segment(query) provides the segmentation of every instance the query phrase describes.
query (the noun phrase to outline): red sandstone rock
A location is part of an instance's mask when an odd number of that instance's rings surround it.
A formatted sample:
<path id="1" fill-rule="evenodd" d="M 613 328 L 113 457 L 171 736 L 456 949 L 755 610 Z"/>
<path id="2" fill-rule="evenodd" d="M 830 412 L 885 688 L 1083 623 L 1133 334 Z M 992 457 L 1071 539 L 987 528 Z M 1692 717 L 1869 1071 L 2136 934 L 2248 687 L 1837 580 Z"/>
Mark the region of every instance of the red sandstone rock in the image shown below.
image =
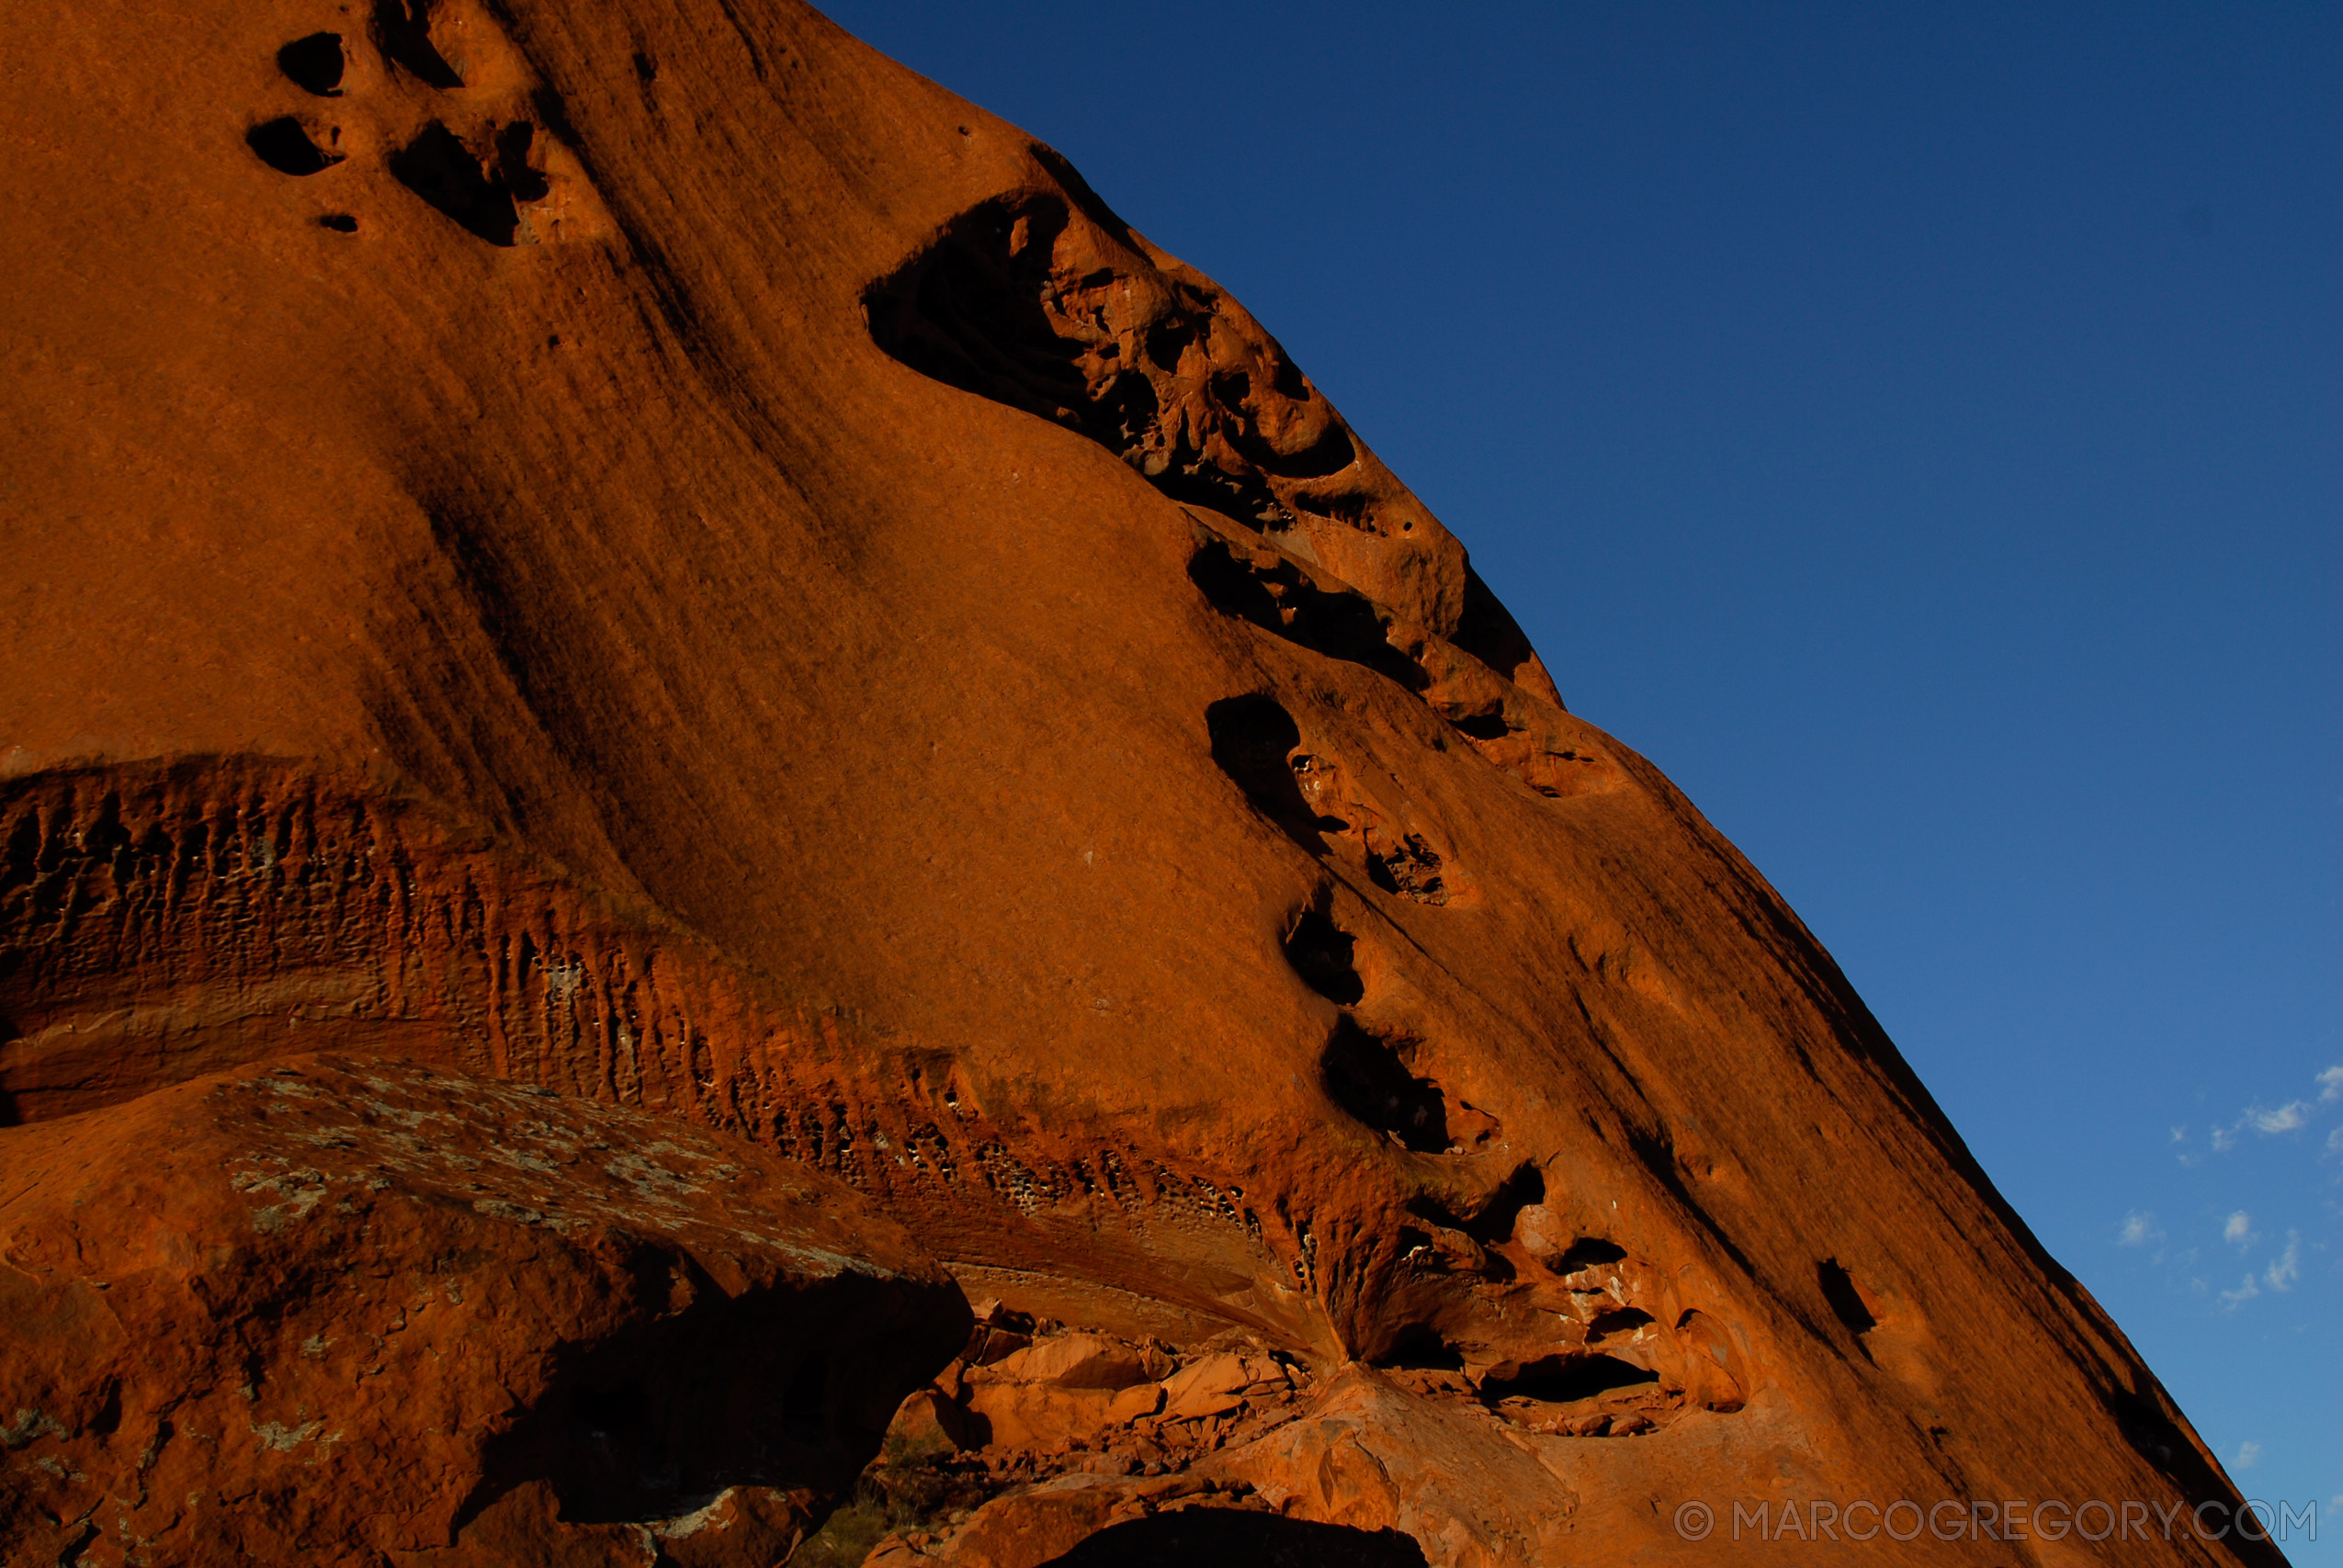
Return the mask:
<path id="1" fill-rule="evenodd" d="M 1015 1487 L 1222 1463 L 1275 1529 L 1395 1523 L 1431 1561 L 1716 1558 L 1671 1528 L 1680 1501 L 1806 1497 L 2230 1499 L 2228 1481 L 2121 1334 L 2009 1212 L 1840 974 L 1770 886 L 1646 761 L 1577 717 L 1457 544 L 1236 301 L 1132 231 L 1053 152 L 781 0 L 140 6 L 28 0 L 0 10 L 0 127 L 7 481 L 0 486 L 0 1160 L 74 1145 L 92 1181 L 137 1180 L 140 1132 L 187 1079 L 322 1049 L 404 1056 L 723 1131 L 853 1185 L 1030 1325 L 975 1346 L 927 1414 L 963 1450 L 921 1507 L 1013 1519 Z M 1123 1390 L 978 1374 L 1070 1327 L 1177 1361 Z M 1306 1365 L 1340 1442 L 1267 1396 L 1156 1385 L 1223 1352 Z M 559 1493 L 517 1488 L 499 1517 L 519 1556 L 622 1552 Z M 2135 1541 L 2129 1562 L 2274 1561 L 2267 1550 Z M 80 1483 L 14 1465 L 7 1505 L 20 1520 Z M 63 1329 L 11 1344 L 5 1376 L 67 1365 Z M 470 1482 L 402 1489 L 421 1518 Z M 1972 1562 L 1971 1546 L 1921 1540 L 1905 1559 Z M 577 1311 L 633 1311 L 614 1276 Z M 221 1528 L 279 1529 L 257 1501 Z M 274 1289 L 231 1268 L 227 1300 Z"/>
<path id="2" fill-rule="evenodd" d="M 740 1140 L 594 1103 L 392 1062 L 304 1057 L 186 1083 L 118 1108 L 17 1130 L 0 1140 L 0 1307 L 11 1327 L 0 1404 L 10 1412 L 0 1527 L 31 1562 L 641 1562 L 653 1545 L 673 1562 L 771 1568 L 853 1477 L 902 1393 L 965 1330 L 958 1292 L 909 1237 L 833 1181 Z"/>

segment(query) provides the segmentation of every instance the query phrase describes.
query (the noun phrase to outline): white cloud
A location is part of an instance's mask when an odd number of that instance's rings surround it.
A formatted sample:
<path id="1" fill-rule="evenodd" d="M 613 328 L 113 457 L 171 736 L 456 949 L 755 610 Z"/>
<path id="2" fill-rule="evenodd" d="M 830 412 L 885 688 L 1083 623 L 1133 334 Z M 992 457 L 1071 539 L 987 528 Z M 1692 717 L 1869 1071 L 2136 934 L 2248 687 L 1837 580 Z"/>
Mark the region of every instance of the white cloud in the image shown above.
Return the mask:
<path id="1" fill-rule="evenodd" d="M 2224 1152 L 2233 1146 L 2236 1140 L 2236 1127 L 2215 1127 L 2211 1131 L 2210 1137 L 2211 1145 L 2215 1152 Z"/>
<path id="2" fill-rule="evenodd" d="M 2234 1311 L 2245 1303 L 2257 1297 L 2262 1292 L 2254 1276 L 2250 1274 L 2244 1277 L 2237 1290 L 2220 1292 L 2219 1300 L 2224 1311 Z"/>
<path id="3" fill-rule="evenodd" d="M 2266 1135 L 2295 1131 L 2305 1125 L 2310 1118 L 2311 1109 L 2307 1102 L 2297 1100 L 2270 1111 L 2256 1107 L 2248 1110 L 2244 1119 Z"/>
<path id="4" fill-rule="evenodd" d="M 2227 1216 L 2223 1228 L 2223 1240 L 2242 1249 L 2248 1248 L 2256 1238 L 2251 1229 L 2250 1218 L 2247 1212 L 2239 1210 Z"/>
<path id="5" fill-rule="evenodd" d="M 2251 1441 L 2242 1443 L 2234 1463 L 2236 1469 L 2245 1470 L 2253 1468 L 2258 1462 L 2262 1450 L 2262 1444 Z"/>
<path id="6" fill-rule="evenodd" d="M 2152 1213 L 2132 1211 L 2127 1215 L 2119 1233 L 2119 1246 L 2133 1247 L 2159 1243 L 2165 1239 L 2165 1235 Z"/>
<path id="7" fill-rule="evenodd" d="M 2187 1140 L 2187 1128 L 2185 1124 L 2173 1126 L 2170 1130 L 2170 1136 L 2169 1141 L 2174 1144 L 2184 1144 Z"/>
<path id="8" fill-rule="evenodd" d="M 2289 1291 L 2300 1276 L 2300 1250 L 2298 1234 L 2290 1231 L 2287 1247 L 2281 1256 L 2269 1265 L 2263 1277 L 2271 1289 L 2281 1292 Z"/>
<path id="9" fill-rule="evenodd" d="M 2343 1100 L 2343 1064 L 2327 1068 L 2317 1076 L 2316 1080 L 2321 1089 L 2320 1099 L 2321 1102 L 2332 1102 Z"/>
<path id="10" fill-rule="evenodd" d="M 2343 1127 L 2338 1127 L 2330 1133 L 2326 1145 L 2327 1152 L 2332 1153 L 2343 1154 Z"/>

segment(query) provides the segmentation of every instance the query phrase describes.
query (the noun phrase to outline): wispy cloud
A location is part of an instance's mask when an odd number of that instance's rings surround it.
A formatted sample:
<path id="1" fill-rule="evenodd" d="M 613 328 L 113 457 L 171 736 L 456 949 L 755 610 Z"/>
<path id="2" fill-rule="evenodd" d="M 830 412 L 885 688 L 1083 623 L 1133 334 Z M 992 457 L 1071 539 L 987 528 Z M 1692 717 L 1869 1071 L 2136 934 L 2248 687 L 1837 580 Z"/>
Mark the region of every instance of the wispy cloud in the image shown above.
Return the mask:
<path id="1" fill-rule="evenodd" d="M 2227 1216 L 2223 1228 L 2223 1240 L 2243 1250 L 2248 1248 L 2257 1237 L 2252 1231 L 2250 1218 L 2246 1211 L 2238 1210 Z"/>
<path id="2" fill-rule="evenodd" d="M 2257 1107 L 2248 1110 L 2244 1119 L 2258 1132 L 2269 1135 L 2296 1131 L 2307 1124 L 2313 1110 L 2307 1102 L 2297 1100 L 2274 1110 L 2266 1110 Z"/>
<path id="3" fill-rule="evenodd" d="M 2257 1442 L 2247 1441 L 2242 1443 L 2234 1462 L 2235 1468 L 2239 1470 L 2252 1469 L 2258 1462 L 2262 1453 L 2262 1445 Z"/>
<path id="4" fill-rule="evenodd" d="M 2280 1292 L 2289 1291 L 2300 1277 L 2300 1246 L 2298 1234 L 2290 1231 L 2286 1248 L 2281 1256 L 2269 1265 L 2262 1278 L 2271 1289 Z"/>
<path id="5" fill-rule="evenodd" d="M 2310 1124 L 2319 1112 L 2310 1100 L 2295 1100 L 2271 1109 L 2258 1102 L 2246 1108 L 2233 1122 L 2210 1127 L 2207 1140 L 2213 1153 L 2225 1153 L 2236 1146 L 2243 1133 L 2248 1129 L 2266 1136 L 2298 1132 Z M 2343 1101 L 2343 1064 L 2326 1069 L 2315 1076 L 2319 1106 Z M 2188 1144 L 2186 1125 L 2171 1127 L 2171 1143 L 2181 1145 Z M 2184 1165 L 2195 1164 L 2193 1157 L 2185 1152 L 2179 1156 Z"/>
<path id="6" fill-rule="evenodd" d="M 2218 1299 L 2224 1311 L 2234 1311 L 2239 1306 L 2261 1294 L 2261 1290 L 2254 1276 L 2250 1273 L 2244 1277 L 2237 1290 L 2222 1292 Z"/>
<path id="7" fill-rule="evenodd" d="M 2160 1243 L 2165 1239 L 2165 1233 L 2156 1222 L 2153 1213 L 2135 1210 L 2128 1213 L 2120 1229 L 2118 1244 L 2126 1247 L 2137 1247 Z"/>

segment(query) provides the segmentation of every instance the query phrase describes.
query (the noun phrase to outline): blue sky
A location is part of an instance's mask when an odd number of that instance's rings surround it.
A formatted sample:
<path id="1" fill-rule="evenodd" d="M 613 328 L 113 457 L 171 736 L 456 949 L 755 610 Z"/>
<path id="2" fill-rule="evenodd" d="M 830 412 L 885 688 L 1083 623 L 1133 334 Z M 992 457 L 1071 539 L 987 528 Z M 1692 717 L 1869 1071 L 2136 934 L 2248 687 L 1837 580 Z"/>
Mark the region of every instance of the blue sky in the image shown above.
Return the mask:
<path id="1" fill-rule="evenodd" d="M 2288 1543 L 2297 1563 L 2343 1556 L 2343 9 L 2329 6 L 1472 6 L 1158 4 L 1125 8 L 855 0 L 827 7 L 850 30 L 1055 144 L 1128 220 L 1235 291 L 1452 529 L 1528 629 L 1573 707 L 1655 759 L 1756 860 L 1832 950 L 2020 1213 L 2115 1314 L 2252 1496 L 2330 1502 L 2316 1545 Z"/>

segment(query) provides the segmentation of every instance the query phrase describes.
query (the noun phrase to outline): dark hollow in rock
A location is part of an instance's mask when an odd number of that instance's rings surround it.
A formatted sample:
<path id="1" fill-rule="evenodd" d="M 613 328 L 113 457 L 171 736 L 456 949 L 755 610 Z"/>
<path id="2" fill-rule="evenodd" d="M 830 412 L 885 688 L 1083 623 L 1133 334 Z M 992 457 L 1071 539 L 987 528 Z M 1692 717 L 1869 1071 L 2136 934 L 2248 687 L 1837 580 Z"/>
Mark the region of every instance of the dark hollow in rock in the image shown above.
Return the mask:
<path id="1" fill-rule="evenodd" d="M 1373 1364 L 1389 1369 L 1432 1371 L 1462 1371 L 1465 1363 L 1461 1350 L 1446 1340 L 1430 1325 L 1417 1324 L 1401 1328 L 1386 1352 L 1373 1359 Z M 1404 1227 L 1401 1233 L 1402 1249 L 1410 1245 L 1428 1245 L 1430 1237 Z"/>
<path id="2" fill-rule="evenodd" d="M 1338 1021 L 1321 1057 L 1321 1076 L 1327 1093 L 1345 1112 L 1372 1128 L 1393 1134 L 1407 1147 L 1419 1152 L 1443 1153 L 1451 1148 L 1446 1100 L 1436 1082 L 1412 1075 L 1399 1046 L 1369 1032 L 1347 1016 Z"/>
<path id="3" fill-rule="evenodd" d="M 1301 793 L 1289 759 L 1301 743 L 1300 731 L 1289 713 L 1272 697 L 1255 694 L 1220 700 L 1206 707 L 1205 723 L 1212 757 L 1222 770 L 1268 818 L 1313 855 L 1323 855 L 1328 848 L 1319 834 L 1320 822 Z"/>
<path id="4" fill-rule="evenodd" d="M 1001 201 L 985 202 L 955 219 L 935 244 L 866 293 L 865 306 L 873 339 L 890 355 L 935 379 L 1088 434 L 1088 389 L 1074 363 L 1077 349 L 1058 335 L 1041 302 L 1049 282 L 1051 243 L 1068 220 L 1063 205 L 1045 199 L 1013 208 Z"/>
<path id="5" fill-rule="evenodd" d="M 1319 653 L 1364 666 L 1394 681 L 1411 693 L 1421 693 L 1431 682 L 1421 666 L 1387 640 L 1384 617 L 1364 596 L 1351 591 L 1332 592 L 1319 589 L 1289 560 L 1265 568 L 1241 558 L 1225 539 L 1208 536 L 1202 538 L 1187 570 L 1191 581 L 1218 610 Z"/>
<path id="6" fill-rule="evenodd" d="M 1565 1404 L 1593 1397 L 1620 1389 L 1658 1383 L 1658 1373 L 1610 1355 L 1579 1355 L 1545 1357 L 1523 1365 L 1511 1376 L 1484 1378 L 1479 1388 L 1484 1400 L 1491 1403 L 1507 1398 L 1526 1398 L 1545 1403 Z"/>
<path id="7" fill-rule="evenodd" d="M 1081 323 L 1096 320 L 1098 299 L 1120 278 L 1110 265 L 1078 276 L 1057 271 L 1057 243 L 1077 216 L 1054 195 L 982 202 L 951 220 L 935 243 L 865 291 L 866 316 L 874 340 L 890 356 L 938 380 L 1058 423 L 1108 447 L 1170 499 L 1212 509 L 1251 528 L 1289 528 L 1299 521 L 1270 480 L 1314 478 L 1337 472 L 1357 460 L 1353 440 L 1336 420 L 1300 453 L 1280 453 L 1257 427 L 1251 375 L 1237 369 L 1202 378 L 1180 373 L 1186 349 L 1210 338 L 1215 305 L 1191 288 L 1144 329 L 1129 355 Z M 1123 226 L 1067 168 L 1063 175 L 1085 220 L 1130 243 Z M 1280 400 L 1306 402 L 1313 396 L 1297 370 L 1275 349 L 1267 379 Z M 1166 398 L 1193 400 L 1167 412 Z"/>
<path id="8" fill-rule="evenodd" d="M 1443 858 L 1420 834 L 1405 834 L 1398 842 L 1384 852 L 1370 851 L 1366 867 L 1370 880 L 1382 890 L 1432 906 L 1444 905 L 1449 898 L 1442 871 Z"/>
<path id="9" fill-rule="evenodd" d="M 1366 1530 L 1351 1527 L 1298 1520 L 1270 1514 L 1217 1508 L 1190 1508 L 1117 1524 L 1089 1538 L 1043 1568 L 1194 1568 L 1201 1563 L 1221 1568 L 1423 1568 L 1428 1561 L 1416 1540 L 1394 1529 Z"/>
<path id="10" fill-rule="evenodd" d="M 306 91 L 317 96 L 338 96 L 345 65 L 341 35 L 331 31 L 314 33 L 283 45 L 276 58 L 281 73 Z"/>
<path id="11" fill-rule="evenodd" d="M 341 161 L 340 155 L 327 153 L 317 147 L 299 120 L 291 117 L 284 117 L 252 127 L 246 133 L 247 146 L 269 166 L 288 175 L 305 176 L 317 174 Z"/>
<path id="12" fill-rule="evenodd" d="M 527 121 L 516 121 L 499 130 L 494 138 L 498 173 L 515 201 L 524 203 L 543 200 L 550 188 L 543 175 L 528 164 L 528 154 L 535 139 L 535 128 Z"/>
<path id="13" fill-rule="evenodd" d="M 1588 1325 L 1590 1340 L 1633 1333 L 1637 1329 L 1655 1321 L 1650 1314 L 1636 1307 L 1623 1307 L 1598 1314 Z"/>
<path id="14" fill-rule="evenodd" d="M 481 239 L 507 248 L 515 243 L 519 220 L 513 196 L 502 175 L 490 175 L 468 146 L 441 122 L 433 121 L 405 148 L 392 154 L 388 164 L 393 175 L 425 202 Z"/>
<path id="15" fill-rule="evenodd" d="M 1364 996 L 1364 986 L 1353 964 L 1354 938 L 1336 926 L 1325 911 L 1313 908 L 1304 913 L 1284 942 L 1287 959 L 1297 974 L 1319 994 L 1339 1004 L 1346 1006 L 1356 1004 Z"/>
<path id="16" fill-rule="evenodd" d="M 1450 718 L 1452 725 L 1471 739 L 1492 741 L 1503 739 L 1510 730 L 1507 721 L 1501 714 L 1476 715 Z"/>
<path id="17" fill-rule="evenodd" d="M 1502 1241 L 1513 1235 L 1522 1209 L 1544 1202 L 1546 1190 L 1543 1172 L 1534 1162 L 1525 1162 L 1506 1179 L 1470 1219 L 1454 1226 L 1486 1245 Z"/>
<path id="18" fill-rule="evenodd" d="M 376 41 L 383 55 L 432 87 L 444 90 L 462 87 L 462 76 L 442 57 L 430 36 L 431 0 L 376 0 L 371 19 Z"/>
<path id="19" fill-rule="evenodd" d="M 323 215 L 317 220 L 320 226 L 341 233 L 355 233 L 358 228 L 358 222 L 356 217 L 348 214 L 334 213 Z"/>
<path id="20" fill-rule="evenodd" d="M 1867 1333 L 1876 1326 L 1875 1317 L 1866 1305 L 1851 1274 L 1835 1259 L 1826 1259 L 1817 1264 L 1818 1282 L 1824 1297 L 1839 1321 L 1851 1332 L 1859 1336 Z"/>
<path id="21" fill-rule="evenodd" d="M 1625 1249 L 1607 1240 L 1596 1237 L 1581 1237 L 1572 1243 L 1554 1266 L 1555 1273 L 1566 1275 L 1587 1268 L 1619 1262 L 1626 1257 Z"/>

